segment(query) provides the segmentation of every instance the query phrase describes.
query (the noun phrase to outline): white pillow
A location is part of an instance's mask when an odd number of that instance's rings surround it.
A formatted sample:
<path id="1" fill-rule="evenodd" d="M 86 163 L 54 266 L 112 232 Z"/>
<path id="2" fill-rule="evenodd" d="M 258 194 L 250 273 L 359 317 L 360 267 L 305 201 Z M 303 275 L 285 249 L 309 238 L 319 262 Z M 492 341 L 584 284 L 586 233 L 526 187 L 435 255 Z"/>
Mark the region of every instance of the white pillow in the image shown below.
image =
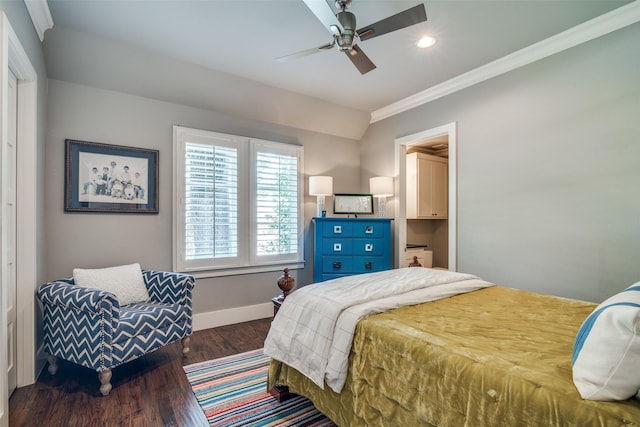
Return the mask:
<path id="1" fill-rule="evenodd" d="M 573 381 L 583 399 L 611 401 L 628 399 L 639 393 L 640 385 L 640 281 L 621 292 L 609 298 L 597 307 L 583 323 L 577 335 L 573 352 Z"/>
<path id="2" fill-rule="evenodd" d="M 98 269 L 82 269 L 74 268 L 73 275 L 75 284 L 82 287 L 98 289 L 110 292 L 116 295 L 119 301 L 120 305 L 125 305 L 138 302 L 143 302 L 149 300 L 149 295 L 144 281 L 139 263 L 134 264 Z"/>

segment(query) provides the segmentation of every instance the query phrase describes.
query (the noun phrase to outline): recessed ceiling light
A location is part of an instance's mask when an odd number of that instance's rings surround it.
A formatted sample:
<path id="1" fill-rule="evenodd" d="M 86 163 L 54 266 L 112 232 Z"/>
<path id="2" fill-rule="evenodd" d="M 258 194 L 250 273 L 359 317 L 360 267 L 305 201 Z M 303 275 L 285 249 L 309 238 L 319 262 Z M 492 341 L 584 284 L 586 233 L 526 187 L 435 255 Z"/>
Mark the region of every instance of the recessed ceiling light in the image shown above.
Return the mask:
<path id="1" fill-rule="evenodd" d="M 435 39 L 429 36 L 425 36 L 420 39 L 416 42 L 416 46 L 420 48 L 426 48 L 434 45 L 436 41 Z"/>

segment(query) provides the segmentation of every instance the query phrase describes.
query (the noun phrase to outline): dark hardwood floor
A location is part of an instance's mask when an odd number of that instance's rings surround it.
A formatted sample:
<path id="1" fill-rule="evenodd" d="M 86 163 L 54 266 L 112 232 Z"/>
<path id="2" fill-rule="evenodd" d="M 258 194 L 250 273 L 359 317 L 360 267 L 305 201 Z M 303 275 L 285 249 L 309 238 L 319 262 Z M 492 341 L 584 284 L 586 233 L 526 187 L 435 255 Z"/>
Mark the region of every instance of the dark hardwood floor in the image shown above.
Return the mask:
<path id="1" fill-rule="evenodd" d="M 60 360 L 58 373 L 52 377 L 45 368 L 35 384 L 17 389 L 10 398 L 9 426 L 62 426 L 66 427 L 81 426 L 137 426 L 208 426 L 206 419 L 192 392 L 182 367 L 186 365 L 248 351 L 262 347 L 272 319 L 259 320 L 194 332 L 191 341 L 191 352 L 182 358 L 180 342 L 173 344 L 118 367 L 113 370 L 112 384 L 113 388 L 109 396 L 102 397 L 99 392 L 98 373 Z"/>

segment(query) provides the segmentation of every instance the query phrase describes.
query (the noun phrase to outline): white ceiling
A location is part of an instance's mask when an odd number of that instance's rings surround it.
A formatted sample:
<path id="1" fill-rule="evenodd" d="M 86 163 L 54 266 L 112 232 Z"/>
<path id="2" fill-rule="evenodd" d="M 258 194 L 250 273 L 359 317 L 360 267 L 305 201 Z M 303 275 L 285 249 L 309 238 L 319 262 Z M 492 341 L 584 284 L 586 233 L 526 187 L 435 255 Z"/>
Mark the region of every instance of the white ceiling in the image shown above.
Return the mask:
<path id="1" fill-rule="evenodd" d="M 474 1 L 454 0 L 426 1 L 427 22 L 362 42 L 358 44 L 378 68 L 364 76 L 359 73 L 344 54 L 335 49 L 284 63 L 276 61 L 277 57 L 331 42 L 331 36 L 301 0 L 48 0 L 55 26 L 91 34 L 152 52 L 366 112 L 371 112 L 563 31 L 625 4 L 629 0 L 524 0 Z M 417 0 L 354 0 L 350 10 L 358 17 L 358 28 L 419 4 Z M 415 40 L 425 33 L 438 39 L 434 47 L 422 50 L 414 46 Z"/>

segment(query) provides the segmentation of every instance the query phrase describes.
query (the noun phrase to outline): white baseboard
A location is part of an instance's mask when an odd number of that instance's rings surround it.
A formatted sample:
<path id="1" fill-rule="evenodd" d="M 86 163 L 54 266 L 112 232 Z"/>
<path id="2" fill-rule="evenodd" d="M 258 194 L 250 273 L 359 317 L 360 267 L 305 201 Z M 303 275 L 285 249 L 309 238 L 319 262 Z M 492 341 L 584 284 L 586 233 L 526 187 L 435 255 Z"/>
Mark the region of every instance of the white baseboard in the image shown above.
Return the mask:
<path id="1" fill-rule="evenodd" d="M 273 303 L 267 303 L 209 312 L 205 313 L 198 313 L 193 316 L 193 330 L 195 331 L 222 326 L 259 319 L 268 318 L 273 316 Z"/>

